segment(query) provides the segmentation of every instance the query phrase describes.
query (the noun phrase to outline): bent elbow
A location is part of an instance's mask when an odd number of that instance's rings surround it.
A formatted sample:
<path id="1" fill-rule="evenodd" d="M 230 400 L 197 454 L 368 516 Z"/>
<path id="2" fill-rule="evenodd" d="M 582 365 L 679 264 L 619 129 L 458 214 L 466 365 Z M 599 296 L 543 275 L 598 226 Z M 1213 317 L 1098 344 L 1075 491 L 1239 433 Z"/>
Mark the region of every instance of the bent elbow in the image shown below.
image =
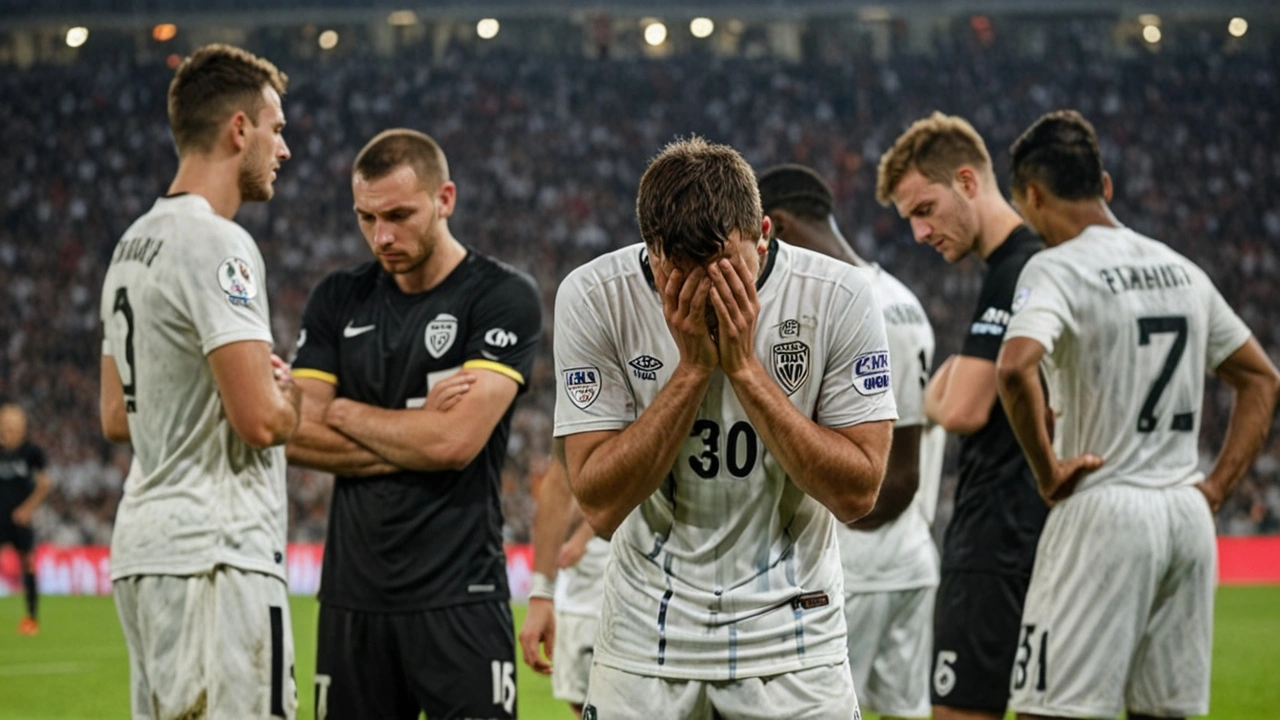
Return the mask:
<path id="1" fill-rule="evenodd" d="M 990 408 L 983 411 L 976 411 L 965 409 L 955 409 L 948 412 L 938 419 L 938 424 L 949 433 L 960 435 L 973 435 L 988 423 Z"/>
<path id="2" fill-rule="evenodd" d="M 878 493 L 856 493 L 843 498 L 831 508 L 833 514 L 840 523 L 848 525 L 870 514 L 875 507 Z"/>
<path id="3" fill-rule="evenodd" d="M 597 536 L 609 541 L 620 524 L 620 519 L 616 518 L 610 508 L 583 501 L 579 497 L 578 505 L 583 517 L 584 521 L 588 523 Z"/>
<path id="4" fill-rule="evenodd" d="M 478 456 L 483 447 L 474 447 L 468 443 L 455 443 L 445 447 L 435 462 L 426 464 L 437 464 L 447 470 L 460 471 L 468 467 Z"/>

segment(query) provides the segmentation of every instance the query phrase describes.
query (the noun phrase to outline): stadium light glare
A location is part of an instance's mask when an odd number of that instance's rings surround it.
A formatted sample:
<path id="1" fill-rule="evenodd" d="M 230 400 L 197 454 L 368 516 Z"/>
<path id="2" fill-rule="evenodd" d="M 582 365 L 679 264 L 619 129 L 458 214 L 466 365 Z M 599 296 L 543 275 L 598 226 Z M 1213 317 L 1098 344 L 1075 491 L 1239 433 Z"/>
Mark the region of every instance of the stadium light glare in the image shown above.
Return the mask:
<path id="1" fill-rule="evenodd" d="M 399 27 L 403 27 L 415 25 L 418 21 L 416 14 L 413 10 L 398 10 L 390 13 L 387 18 L 388 23 L 393 26 Z"/>
<path id="2" fill-rule="evenodd" d="M 1248 27 L 1248 21 L 1242 17 L 1233 17 L 1228 24 L 1228 31 L 1231 36 L 1237 38 L 1243 37 L 1247 33 Z"/>
<path id="3" fill-rule="evenodd" d="M 155 41 L 160 42 L 166 42 L 174 38 L 177 33 L 176 25 L 172 23 L 162 23 L 154 26 L 152 30 L 152 36 Z"/>
<path id="4" fill-rule="evenodd" d="M 691 20 L 689 27 L 690 33 L 696 38 L 704 38 L 708 37 L 714 32 L 715 26 L 712 19 L 705 17 L 698 17 Z"/>
<path id="5" fill-rule="evenodd" d="M 1142 31 L 1142 35 L 1145 41 L 1151 44 L 1155 44 L 1160 42 L 1162 38 L 1162 33 L 1159 27 L 1152 25 L 1145 25 Z"/>
<path id="6" fill-rule="evenodd" d="M 1138 21 L 1141 25 L 1148 26 L 1159 26 L 1161 23 L 1161 19 L 1158 15 L 1151 13 L 1143 13 L 1138 16 Z"/>
<path id="7" fill-rule="evenodd" d="M 655 47 L 664 43 L 667 37 L 667 27 L 661 22 L 653 22 L 644 27 L 644 39 L 647 44 Z"/>
<path id="8" fill-rule="evenodd" d="M 78 48 L 82 46 L 86 43 L 89 36 L 89 31 L 86 27 L 80 26 L 76 26 L 68 29 L 65 38 L 66 46 L 73 48 Z"/>
<path id="9" fill-rule="evenodd" d="M 500 32 L 500 22 L 494 18 L 485 18 L 478 21 L 476 25 L 476 33 L 481 39 L 488 40 L 493 38 Z"/>
<path id="10" fill-rule="evenodd" d="M 320 33 L 318 37 L 318 45 L 323 50 L 331 50 L 338 44 L 339 36 L 335 30 L 329 29 Z"/>

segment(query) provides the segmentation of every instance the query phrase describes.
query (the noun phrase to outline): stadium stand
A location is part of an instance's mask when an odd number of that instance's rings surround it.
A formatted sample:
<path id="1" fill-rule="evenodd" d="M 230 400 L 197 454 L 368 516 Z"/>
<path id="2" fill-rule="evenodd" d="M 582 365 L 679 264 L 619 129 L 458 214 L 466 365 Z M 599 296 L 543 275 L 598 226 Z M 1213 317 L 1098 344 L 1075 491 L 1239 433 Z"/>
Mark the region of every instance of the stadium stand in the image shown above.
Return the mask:
<path id="1" fill-rule="evenodd" d="M 695 133 L 738 147 L 757 168 L 788 161 L 812 164 L 828 178 L 837 196 L 837 218 L 864 255 L 878 259 L 923 299 L 938 334 L 940 360 L 956 349 L 982 270 L 974 261 L 946 274 L 932 250 L 913 246 L 905 223 L 873 201 L 876 162 L 884 148 L 909 121 L 936 109 L 968 116 L 989 141 L 1003 176 L 1006 146 L 1025 125 L 1046 110 L 1075 106 L 1094 121 L 1118 190 L 1114 209 L 1121 220 L 1188 255 L 1208 271 L 1274 359 L 1280 353 L 1280 147 L 1266 141 L 1280 122 L 1280 51 L 1234 52 L 1214 38 L 1152 53 L 1139 40 L 1098 56 L 1097 24 L 1062 22 L 1047 35 L 1052 60 L 1024 61 L 1035 50 L 1015 43 L 937 41 L 932 54 L 852 52 L 832 63 L 827 53 L 803 53 L 799 60 L 686 53 L 663 58 L 594 59 L 532 50 L 455 44 L 442 53 L 408 47 L 388 55 L 354 51 L 320 59 L 256 46 L 290 74 L 286 133 L 294 158 L 282 167 L 273 203 L 246 207 L 238 218 L 264 246 L 277 340 L 289 352 L 308 291 L 328 271 L 366 258 L 351 210 L 349 166 L 356 149 L 379 129 L 404 124 L 433 134 L 449 154 L 460 197 L 452 228 L 461 241 L 533 273 L 550 319 L 557 282 L 572 268 L 599 253 L 637 240 L 633 210 L 635 188 L 646 159 L 674 136 Z M 163 192 L 177 162 L 169 147 L 164 92 L 171 74 L 162 54 L 121 51 L 84 62 L 41 64 L 0 75 L 0 299 L 0 398 L 21 400 L 32 414 L 32 439 L 49 451 L 56 490 L 36 518 L 39 537 L 55 544 L 106 544 L 129 454 L 100 440 L 97 415 L 98 293 L 112 246 L 128 223 Z M 504 484 L 509 541 L 527 542 L 532 510 L 529 481 L 548 451 L 553 384 L 548 344 L 515 419 Z M 1220 533 L 1280 533 L 1280 433 L 1274 432 L 1260 460 L 1217 517 Z M 323 539 L 329 479 L 295 469 L 290 475 L 292 540 L 309 543 Z M 1229 398 L 1213 383 L 1204 416 L 1203 457 L 1208 464 L 1224 431 Z"/>

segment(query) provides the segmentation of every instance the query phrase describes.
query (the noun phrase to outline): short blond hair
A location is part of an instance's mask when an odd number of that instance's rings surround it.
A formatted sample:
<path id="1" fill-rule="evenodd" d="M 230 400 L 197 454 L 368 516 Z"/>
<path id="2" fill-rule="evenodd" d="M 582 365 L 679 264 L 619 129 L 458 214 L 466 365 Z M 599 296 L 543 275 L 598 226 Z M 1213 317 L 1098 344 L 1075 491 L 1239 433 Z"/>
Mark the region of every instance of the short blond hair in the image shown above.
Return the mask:
<path id="1" fill-rule="evenodd" d="M 885 206 L 891 204 L 893 194 L 904 177 L 913 170 L 917 170 L 932 183 L 948 184 L 962 166 L 969 165 L 994 177 L 990 155 L 982 138 L 968 121 L 958 116 L 950 116 L 936 111 L 929 116 L 915 121 L 882 156 L 879 164 L 876 191 L 877 202 Z"/>

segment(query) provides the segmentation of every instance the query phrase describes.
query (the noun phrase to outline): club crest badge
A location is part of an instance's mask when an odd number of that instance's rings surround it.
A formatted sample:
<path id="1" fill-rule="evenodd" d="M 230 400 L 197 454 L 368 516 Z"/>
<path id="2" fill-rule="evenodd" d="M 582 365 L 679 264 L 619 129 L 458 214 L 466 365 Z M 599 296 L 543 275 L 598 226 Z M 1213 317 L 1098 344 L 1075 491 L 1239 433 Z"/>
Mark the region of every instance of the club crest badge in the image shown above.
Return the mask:
<path id="1" fill-rule="evenodd" d="M 799 321 L 794 319 L 787 319 L 780 324 L 779 328 L 779 332 L 782 338 L 799 337 L 801 326 Z"/>
<path id="2" fill-rule="evenodd" d="M 258 295 L 258 288 L 249 264 L 245 261 L 236 257 L 228 257 L 220 264 L 217 278 L 220 286 L 233 305 L 248 306 L 249 302 Z"/>
<path id="3" fill-rule="evenodd" d="M 426 327 L 424 342 L 428 352 L 434 359 L 440 359 L 452 346 L 457 336 L 458 324 L 457 318 L 447 313 L 440 313 Z"/>
<path id="4" fill-rule="evenodd" d="M 800 341 L 792 341 L 773 345 L 772 352 L 774 374 L 781 386 L 788 395 L 792 394 L 805 384 L 810 377 L 811 353 L 809 346 Z"/>
<path id="5" fill-rule="evenodd" d="M 592 404 L 600 394 L 601 384 L 601 377 L 598 368 L 591 366 L 568 369 L 564 371 L 563 376 L 565 391 L 570 401 L 577 407 L 584 410 Z"/>

